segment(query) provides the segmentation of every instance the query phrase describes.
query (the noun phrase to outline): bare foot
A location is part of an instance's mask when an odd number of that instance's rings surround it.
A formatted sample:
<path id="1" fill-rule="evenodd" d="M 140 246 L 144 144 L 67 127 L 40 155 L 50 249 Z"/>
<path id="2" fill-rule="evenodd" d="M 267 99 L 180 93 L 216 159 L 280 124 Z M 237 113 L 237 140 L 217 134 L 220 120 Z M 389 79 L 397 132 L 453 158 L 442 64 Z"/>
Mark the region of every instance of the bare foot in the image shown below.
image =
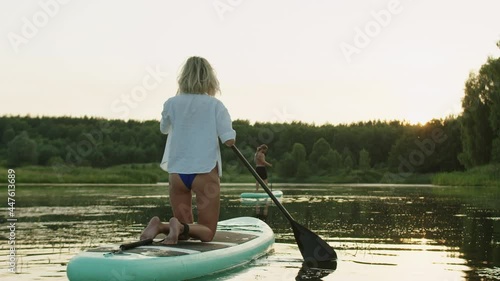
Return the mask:
<path id="1" fill-rule="evenodd" d="M 140 240 L 152 239 L 156 237 L 159 233 L 159 227 L 161 223 L 161 220 L 156 216 L 150 220 L 150 221 L 148 225 L 143 231 L 140 237 Z"/>
<path id="2" fill-rule="evenodd" d="M 179 236 L 181 232 L 181 228 L 183 228 L 183 226 L 176 217 L 172 217 L 169 222 L 169 233 L 168 235 L 163 242 L 165 244 L 177 244 L 178 242 Z"/>

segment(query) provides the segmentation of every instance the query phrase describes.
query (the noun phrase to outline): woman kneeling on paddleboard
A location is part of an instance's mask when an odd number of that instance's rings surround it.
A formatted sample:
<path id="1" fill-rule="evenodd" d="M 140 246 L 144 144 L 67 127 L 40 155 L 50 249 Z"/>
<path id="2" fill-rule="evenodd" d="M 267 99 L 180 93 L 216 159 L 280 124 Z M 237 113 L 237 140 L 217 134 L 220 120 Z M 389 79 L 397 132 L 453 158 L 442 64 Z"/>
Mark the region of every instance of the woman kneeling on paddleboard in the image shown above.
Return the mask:
<path id="1" fill-rule="evenodd" d="M 156 237 L 160 233 L 168 234 L 163 243 L 168 244 L 176 244 L 179 239 L 185 239 L 194 238 L 203 241 L 211 241 L 215 235 L 220 209 L 220 182 L 219 178 L 222 174 L 222 166 L 219 139 L 229 147 L 234 145 L 236 134 L 232 127 L 232 122 L 229 114 L 222 102 L 215 98 L 215 94 L 220 91 L 218 80 L 211 66 L 206 59 L 199 57 L 191 57 L 186 62 L 178 78 L 178 87 L 177 95 L 167 100 L 164 104 L 160 126 L 161 132 L 168 135 L 161 168 L 169 173 L 169 193 L 173 216 L 168 223 L 162 223 L 157 216 L 153 217 L 142 233 L 140 239 L 144 240 Z M 196 202 L 198 213 L 198 222 L 193 225 L 192 203 L 192 193 L 196 194 Z"/>

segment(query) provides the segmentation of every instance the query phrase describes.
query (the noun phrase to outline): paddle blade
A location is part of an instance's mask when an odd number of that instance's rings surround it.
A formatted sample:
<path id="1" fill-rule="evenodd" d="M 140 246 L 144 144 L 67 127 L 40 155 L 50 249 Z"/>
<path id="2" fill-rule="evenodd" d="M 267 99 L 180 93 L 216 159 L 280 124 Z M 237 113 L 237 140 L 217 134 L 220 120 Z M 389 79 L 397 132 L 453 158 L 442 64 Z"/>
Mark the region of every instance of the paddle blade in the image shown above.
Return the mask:
<path id="1" fill-rule="evenodd" d="M 316 234 L 310 230 L 301 225 L 294 221 L 291 223 L 295 238 L 297 242 L 300 251 L 304 259 L 304 262 L 310 267 L 318 267 L 321 263 L 325 263 L 332 262 L 337 260 L 337 255 L 334 249 Z"/>
<path id="2" fill-rule="evenodd" d="M 326 262 L 323 262 L 319 263 L 317 267 L 311 267 L 308 265 L 304 263 L 300 270 L 299 271 L 295 279 L 297 281 L 299 281 L 324 280 L 321 278 L 323 278 L 331 274 L 336 271 L 337 265 L 337 261 L 330 261 Z"/>

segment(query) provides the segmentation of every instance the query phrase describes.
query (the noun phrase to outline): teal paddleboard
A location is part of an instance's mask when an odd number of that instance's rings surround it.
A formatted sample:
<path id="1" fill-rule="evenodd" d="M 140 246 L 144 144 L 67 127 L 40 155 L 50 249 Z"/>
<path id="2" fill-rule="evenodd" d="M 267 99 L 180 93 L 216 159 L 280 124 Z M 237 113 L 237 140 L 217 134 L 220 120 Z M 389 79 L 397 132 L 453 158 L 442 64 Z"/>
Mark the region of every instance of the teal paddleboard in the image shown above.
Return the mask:
<path id="1" fill-rule="evenodd" d="M 151 245 L 143 246 L 121 252 L 118 245 L 111 245 L 87 250 L 78 254 L 69 261 L 67 268 L 67 275 L 70 281 L 109 281 L 113 280 L 142 281 L 154 280 L 158 281 L 190 279 L 209 275 L 239 266 L 264 255 L 271 249 L 274 242 L 274 234 L 271 228 L 264 222 L 256 218 L 248 217 L 240 217 L 218 222 L 218 229 L 212 242 L 202 242 L 198 240 L 179 241 L 178 245 L 166 245 L 156 242 Z"/>
<path id="2" fill-rule="evenodd" d="M 257 192 L 253 193 L 241 193 L 241 198 L 248 199 L 257 199 L 270 198 L 268 194 L 265 192 Z M 278 198 L 283 196 L 283 192 L 279 190 L 275 191 L 272 191 L 272 194 L 276 197 Z"/>

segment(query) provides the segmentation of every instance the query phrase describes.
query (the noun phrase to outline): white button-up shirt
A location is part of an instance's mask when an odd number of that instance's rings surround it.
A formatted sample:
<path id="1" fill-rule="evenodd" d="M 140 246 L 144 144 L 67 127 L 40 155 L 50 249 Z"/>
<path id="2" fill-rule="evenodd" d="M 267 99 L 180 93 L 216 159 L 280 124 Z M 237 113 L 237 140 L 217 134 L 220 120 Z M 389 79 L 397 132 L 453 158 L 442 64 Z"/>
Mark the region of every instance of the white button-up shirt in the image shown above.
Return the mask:
<path id="1" fill-rule="evenodd" d="M 222 176 L 222 166 L 219 139 L 224 143 L 228 140 L 235 139 L 237 133 L 233 130 L 230 116 L 226 108 L 221 101 L 214 97 L 204 94 L 179 94 L 167 100 L 164 104 L 160 126 L 160 131 L 165 134 L 168 134 L 164 155 L 160 165 L 162 169 L 170 173 L 194 174 L 210 172 L 217 164 L 219 176 Z"/>

